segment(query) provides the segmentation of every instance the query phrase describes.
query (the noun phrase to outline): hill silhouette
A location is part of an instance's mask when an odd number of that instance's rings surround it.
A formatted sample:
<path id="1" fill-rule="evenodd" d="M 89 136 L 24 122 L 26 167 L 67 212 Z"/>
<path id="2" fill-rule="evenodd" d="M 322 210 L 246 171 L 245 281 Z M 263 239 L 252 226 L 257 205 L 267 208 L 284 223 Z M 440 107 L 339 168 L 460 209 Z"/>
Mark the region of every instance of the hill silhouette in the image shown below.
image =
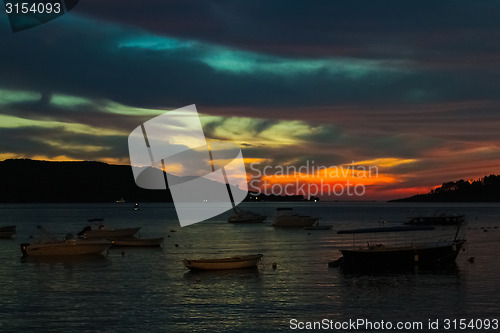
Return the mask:
<path id="1" fill-rule="evenodd" d="M 131 167 L 124 165 L 110 165 L 105 163 L 89 161 L 75 162 L 54 162 L 24 159 L 10 159 L 0 162 L 0 202 L 8 203 L 41 202 L 112 202 L 122 199 L 131 202 L 171 202 L 172 198 L 169 190 L 149 190 L 138 187 L 135 183 Z"/>
<path id="2" fill-rule="evenodd" d="M 474 181 L 467 181 L 462 179 L 457 181 L 452 181 L 448 182 L 426 194 L 418 194 L 414 196 L 406 198 L 394 200 L 390 202 L 500 202 L 500 175 L 490 175 Z"/>

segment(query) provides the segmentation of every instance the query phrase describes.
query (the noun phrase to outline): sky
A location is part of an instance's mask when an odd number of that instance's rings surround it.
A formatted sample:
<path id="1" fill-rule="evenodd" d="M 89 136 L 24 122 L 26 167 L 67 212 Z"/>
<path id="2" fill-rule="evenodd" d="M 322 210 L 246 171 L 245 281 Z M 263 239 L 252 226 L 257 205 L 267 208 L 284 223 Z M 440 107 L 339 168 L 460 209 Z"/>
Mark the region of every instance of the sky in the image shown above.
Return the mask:
<path id="1" fill-rule="evenodd" d="M 207 139 L 232 141 L 241 147 L 247 170 L 247 180 L 257 189 L 283 195 L 325 189 L 315 194 L 326 199 L 385 200 L 425 193 L 447 181 L 462 179 L 470 180 L 500 173 L 500 28 L 499 1 L 242 1 L 168 1 L 80 0 L 77 6 L 64 15 L 43 25 L 12 34 L 7 14 L 0 12 L 0 159 L 25 158 L 48 160 L 93 160 L 116 164 L 130 164 L 126 137 L 140 124 L 167 111 L 195 104 L 200 115 Z M 357 192 L 348 196 L 349 187 Z M 291 184 L 285 193 L 283 184 Z"/>

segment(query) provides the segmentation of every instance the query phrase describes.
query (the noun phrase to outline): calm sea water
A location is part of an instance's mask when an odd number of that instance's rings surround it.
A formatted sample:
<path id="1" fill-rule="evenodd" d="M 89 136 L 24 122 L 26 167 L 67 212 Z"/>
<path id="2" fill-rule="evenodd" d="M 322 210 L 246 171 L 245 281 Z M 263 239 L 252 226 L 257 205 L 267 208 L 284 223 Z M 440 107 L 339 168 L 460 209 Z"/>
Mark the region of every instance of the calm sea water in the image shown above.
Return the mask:
<path id="1" fill-rule="evenodd" d="M 287 230 L 275 229 L 268 223 L 256 225 L 234 225 L 225 222 L 229 213 L 199 224 L 182 228 L 178 224 L 172 204 L 142 204 L 140 211 L 133 211 L 132 204 L 30 204 L 0 205 L 0 225 L 17 224 L 17 239 L 0 241 L 0 332 L 34 331 L 41 332 L 259 332 L 291 331 L 290 320 L 301 322 L 331 320 L 338 323 L 361 319 L 377 322 L 413 321 L 423 323 L 423 330 L 402 330 L 428 332 L 428 321 L 439 319 L 440 331 L 459 331 L 454 329 L 444 330 L 444 319 L 500 319 L 500 270 L 498 256 L 500 252 L 500 204 L 302 203 L 247 203 L 242 206 L 270 217 L 277 206 L 291 206 L 306 214 L 321 216 L 320 223 L 333 225 L 333 229 L 325 231 Z M 465 228 L 468 243 L 466 249 L 457 259 L 457 269 L 450 272 L 381 274 L 375 275 L 348 275 L 337 269 L 328 267 L 328 262 L 341 256 L 338 250 L 347 241 L 336 234 L 339 229 L 377 226 L 378 221 L 385 220 L 390 224 L 399 224 L 409 215 L 416 212 L 433 214 L 439 211 L 465 213 L 470 221 Z M 113 227 L 141 226 L 141 237 L 165 237 L 164 247 L 151 249 L 111 249 L 108 255 L 93 259 L 21 260 L 19 244 L 38 234 L 36 225 L 40 224 L 61 238 L 68 232 L 75 234 L 88 224 L 87 218 L 104 217 L 104 224 Z M 264 262 L 257 270 L 216 273 L 191 273 L 181 264 L 183 258 L 218 257 L 253 253 L 264 253 Z M 454 233 L 444 227 L 435 232 Z M 466 260 L 471 256 L 475 257 L 474 264 Z"/>

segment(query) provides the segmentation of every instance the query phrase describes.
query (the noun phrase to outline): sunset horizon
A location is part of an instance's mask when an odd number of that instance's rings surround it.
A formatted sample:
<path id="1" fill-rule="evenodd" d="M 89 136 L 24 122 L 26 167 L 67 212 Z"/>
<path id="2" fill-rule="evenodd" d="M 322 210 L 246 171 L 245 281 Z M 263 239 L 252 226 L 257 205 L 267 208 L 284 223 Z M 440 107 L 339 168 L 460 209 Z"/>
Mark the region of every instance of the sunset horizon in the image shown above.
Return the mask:
<path id="1" fill-rule="evenodd" d="M 155 4 L 160 10 L 129 10 L 119 13 L 111 9 L 119 2 L 85 1 L 63 16 L 34 28 L 12 33 L 8 24 L 0 25 L 4 48 L 0 55 L 0 129 L 1 133 L 0 160 L 19 158 L 54 160 L 92 160 L 125 165 L 129 163 L 127 137 L 133 129 L 148 120 L 168 111 L 195 104 L 207 139 L 233 142 L 240 147 L 248 169 L 251 162 L 260 162 L 260 167 L 293 166 L 298 168 L 308 162 L 327 167 L 364 163 L 378 168 L 378 179 L 366 179 L 366 199 L 384 200 L 428 191 L 447 181 L 459 179 L 477 179 L 489 174 L 500 174 L 500 99 L 495 88 L 498 84 L 498 48 L 493 42 L 500 30 L 497 20 L 470 3 L 453 6 L 442 4 L 394 4 L 386 8 L 370 3 L 355 9 L 354 5 L 322 3 L 308 8 L 307 16 L 303 18 L 303 5 L 273 2 L 261 9 L 245 4 L 247 20 L 239 20 L 242 9 L 235 5 Z M 343 12 L 357 13 L 351 21 Z M 294 22 L 302 22 L 310 28 L 304 29 Z M 240 38 L 234 38 L 231 31 L 238 31 Z M 179 23 L 179 17 L 193 18 Z M 373 21 L 374 12 L 382 19 Z M 286 26 L 286 38 L 280 38 Z M 337 176 L 339 183 L 348 180 Z"/>

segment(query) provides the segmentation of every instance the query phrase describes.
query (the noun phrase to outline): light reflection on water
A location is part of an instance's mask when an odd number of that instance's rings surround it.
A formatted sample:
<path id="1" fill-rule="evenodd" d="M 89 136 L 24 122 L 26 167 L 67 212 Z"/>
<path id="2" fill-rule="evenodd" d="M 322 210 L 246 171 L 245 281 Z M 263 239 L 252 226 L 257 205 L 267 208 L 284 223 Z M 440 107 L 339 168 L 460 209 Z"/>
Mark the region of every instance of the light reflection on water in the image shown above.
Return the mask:
<path id="1" fill-rule="evenodd" d="M 333 230 L 315 231 L 275 229 L 269 225 L 237 225 L 225 223 L 226 214 L 214 220 L 183 228 L 178 227 L 173 206 L 168 204 L 142 204 L 140 211 L 134 212 L 131 205 L 1 205 L 2 225 L 17 224 L 18 230 L 17 239 L 0 241 L 0 254 L 3 266 L 0 272 L 0 331 L 106 331 L 199 332 L 206 331 L 263 332 L 289 330 L 289 321 L 293 318 L 304 321 L 328 319 L 339 321 L 361 318 L 390 321 L 411 320 L 424 321 L 435 318 L 486 318 L 499 317 L 500 275 L 496 258 L 499 248 L 500 205 L 491 204 L 447 205 L 448 209 L 466 213 L 471 219 L 466 227 L 468 241 L 467 252 L 459 254 L 456 270 L 451 272 L 364 275 L 346 274 L 326 264 L 340 255 L 338 251 L 349 239 L 338 237 L 336 230 L 375 226 L 380 217 L 394 224 L 403 221 L 409 209 L 421 207 L 413 204 L 350 203 L 291 204 L 305 214 L 322 216 L 320 223 L 333 225 Z M 40 224 L 62 237 L 68 232 L 75 234 L 88 224 L 87 218 L 104 217 L 104 224 L 115 227 L 142 226 L 141 237 L 165 236 L 164 247 L 159 249 L 125 249 L 123 255 L 119 249 L 111 249 L 106 257 L 81 259 L 20 260 L 19 243 L 29 241 L 29 236 L 36 233 L 35 225 Z M 263 264 L 256 270 L 191 273 L 182 266 L 181 259 L 233 255 L 247 253 L 264 253 Z M 255 212 L 271 215 L 275 207 L 283 204 L 246 204 Z M 477 257 L 473 265 L 466 260 L 469 256 Z M 272 268 L 272 262 L 277 262 L 277 269 Z M 426 209 L 436 209 L 431 204 Z"/>

